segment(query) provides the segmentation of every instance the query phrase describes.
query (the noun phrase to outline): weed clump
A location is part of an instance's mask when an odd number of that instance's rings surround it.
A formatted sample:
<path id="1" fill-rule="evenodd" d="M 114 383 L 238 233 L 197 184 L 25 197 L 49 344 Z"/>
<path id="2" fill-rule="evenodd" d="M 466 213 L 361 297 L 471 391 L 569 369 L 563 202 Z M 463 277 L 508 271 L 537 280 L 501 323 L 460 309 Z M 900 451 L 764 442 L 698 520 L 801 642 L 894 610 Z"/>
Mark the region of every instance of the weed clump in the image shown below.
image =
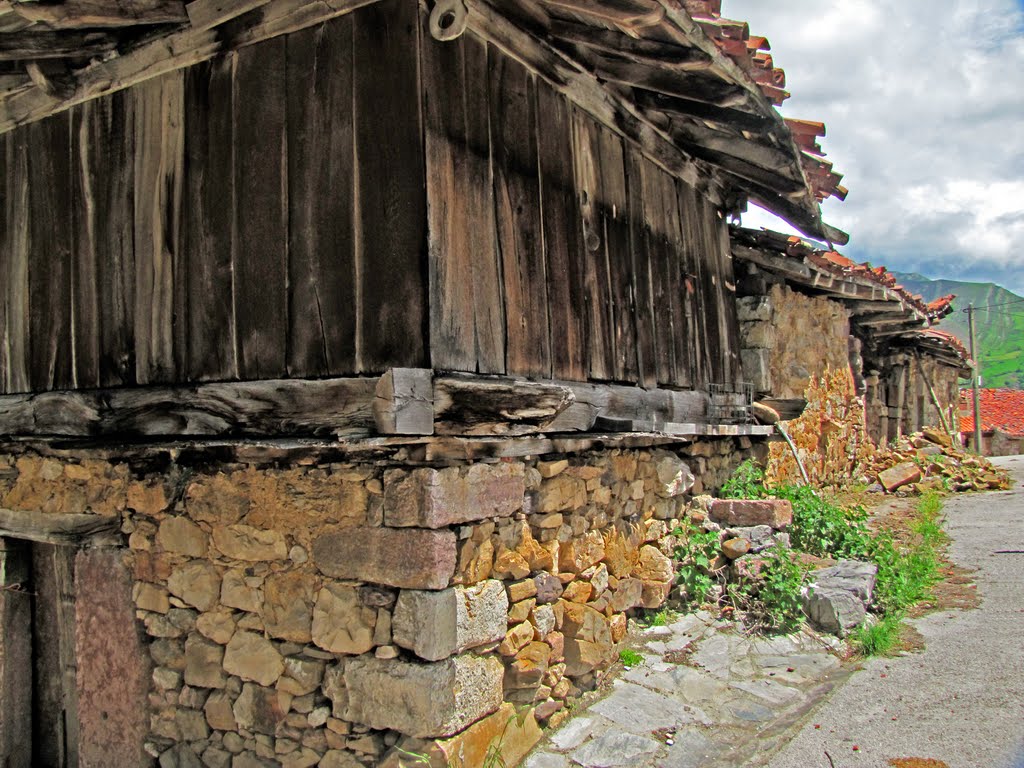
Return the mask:
<path id="1" fill-rule="evenodd" d="M 763 472 L 752 460 L 741 465 L 722 489 L 723 498 L 779 498 L 791 501 L 794 518 L 789 530 L 792 551 L 777 547 L 764 561 L 757 578 L 730 585 L 726 591 L 730 605 L 744 612 L 756 628 L 768 632 L 793 631 L 802 620 L 801 592 L 808 573 L 800 566 L 795 551 L 828 558 L 868 560 L 878 566 L 874 601 L 879 621 L 859 627 L 853 634 L 854 645 L 865 655 L 884 654 L 896 646 L 906 610 L 929 597 L 932 586 L 939 580 L 939 550 L 947 540 L 940 521 L 942 498 L 938 491 L 931 491 L 920 497 L 909 541 L 900 541 L 888 530 L 873 531 L 868 524 L 868 514 L 862 506 L 847 507 L 811 487 L 786 485 L 768 488 Z M 688 559 L 692 570 L 714 558 L 706 555 L 712 548 L 699 532 L 686 539 L 693 542 L 679 553 Z M 680 574 L 687 595 L 706 596 L 715 572 L 707 567 L 704 573 Z"/>

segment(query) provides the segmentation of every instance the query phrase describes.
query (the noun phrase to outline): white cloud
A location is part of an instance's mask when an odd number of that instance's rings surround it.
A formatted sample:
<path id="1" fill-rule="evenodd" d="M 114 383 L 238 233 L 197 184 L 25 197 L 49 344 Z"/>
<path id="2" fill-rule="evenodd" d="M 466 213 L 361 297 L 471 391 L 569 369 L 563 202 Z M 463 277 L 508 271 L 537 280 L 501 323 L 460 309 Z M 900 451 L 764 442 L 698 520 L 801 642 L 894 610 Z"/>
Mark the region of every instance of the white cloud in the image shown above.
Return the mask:
<path id="1" fill-rule="evenodd" d="M 788 116 L 825 121 L 829 132 L 821 143 L 851 191 L 846 202 L 827 201 L 823 208 L 826 220 L 852 234 L 846 254 L 899 270 L 922 271 L 930 276 L 998 282 L 1019 293 L 1024 293 L 1024 11 L 1018 0 L 912 0 L 884 4 L 879 0 L 724 0 L 723 16 L 749 21 L 752 34 L 768 36 L 776 64 L 787 71 L 787 88 L 794 95 L 780 110 Z M 747 215 L 743 223 L 760 227 L 765 220 L 759 215 Z"/>

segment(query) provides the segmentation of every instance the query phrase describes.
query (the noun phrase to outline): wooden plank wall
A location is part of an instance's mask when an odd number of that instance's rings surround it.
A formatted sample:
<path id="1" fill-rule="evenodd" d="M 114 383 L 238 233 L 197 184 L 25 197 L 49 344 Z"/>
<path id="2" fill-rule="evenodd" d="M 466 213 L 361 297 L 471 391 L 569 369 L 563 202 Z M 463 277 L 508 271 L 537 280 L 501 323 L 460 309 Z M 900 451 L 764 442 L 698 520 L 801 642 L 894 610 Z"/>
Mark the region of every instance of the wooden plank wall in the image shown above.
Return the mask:
<path id="1" fill-rule="evenodd" d="M 424 36 L 422 48 L 430 259 L 430 338 L 433 367 L 441 369 L 703 389 L 710 382 L 734 384 L 738 377 L 738 332 L 726 225 L 720 214 L 697 189 L 674 177 L 503 52 L 467 32 L 455 42 L 441 43 Z"/>
<path id="2" fill-rule="evenodd" d="M 264 42 L 186 70 L 175 72 L 0 136 L 0 388 L 4 393 L 156 383 L 378 373 L 392 366 L 428 367 L 426 211 L 416 4 L 402 0 L 387 0 L 320 26 Z M 493 300 L 486 298 L 481 314 L 494 313 Z"/>
<path id="3" fill-rule="evenodd" d="M 6 393 L 178 382 L 356 375 L 406 367 L 702 389 L 710 382 L 733 383 L 737 376 L 737 329 L 725 222 L 700 191 L 669 174 L 522 64 L 470 33 L 449 44 L 428 37 L 424 12 L 408 0 L 386 0 L 352 14 L 169 74 L 0 136 L 0 390 Z"/>

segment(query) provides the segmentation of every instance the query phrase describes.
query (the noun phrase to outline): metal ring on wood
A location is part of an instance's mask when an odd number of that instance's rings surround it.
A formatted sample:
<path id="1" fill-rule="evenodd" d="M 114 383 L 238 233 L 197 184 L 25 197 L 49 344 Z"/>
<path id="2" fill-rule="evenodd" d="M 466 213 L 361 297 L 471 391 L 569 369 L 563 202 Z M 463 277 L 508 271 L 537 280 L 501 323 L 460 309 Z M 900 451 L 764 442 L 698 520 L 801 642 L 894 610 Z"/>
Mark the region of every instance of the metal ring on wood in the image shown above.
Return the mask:
<path id="1" fill-rule="evenodd" d="M 440 41 L 451 41 L 461 36 L 466 29 L 468 18 L 468 11 L 462 0 L 437 0 L 431 12 L 429 19 L 429 30 L 433 38 Z"/>

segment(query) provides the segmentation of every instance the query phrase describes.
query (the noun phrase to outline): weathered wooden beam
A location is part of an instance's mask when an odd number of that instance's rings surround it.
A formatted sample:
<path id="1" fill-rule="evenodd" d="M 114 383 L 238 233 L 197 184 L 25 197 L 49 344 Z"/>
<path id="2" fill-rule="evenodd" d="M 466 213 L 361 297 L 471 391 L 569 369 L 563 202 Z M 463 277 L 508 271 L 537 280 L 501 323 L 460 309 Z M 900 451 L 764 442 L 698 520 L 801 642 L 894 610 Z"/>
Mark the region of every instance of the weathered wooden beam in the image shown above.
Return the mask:
<path id="1" fill-rule="evenodd" d="M 11 4 L 13 12 L 27 20 L 45 24 L 52 29 L 113 28 L 131 26 L 159 24 L 179 24 L 188 20 L 183 0 L 92 0 L 65 0 L 57 3 L 32 0 L 19 0 Z"/>
<path id="2" fill-rule="evenodd" d="M 199 31 L 210 29 L 234 18 L 267 4 L 270 0 L 193 0 L 184 7 L 193 29 Z"/>
<path id="3" fill-rule="evenodd" d="M 593 52 L 585 63 L 603 80 L 627 85 L 721 107 L 731 107 L 748 104 L 750 94 L 740 86 L 725 82 L 710 74 L 698 74 L 669 68 L 659 65 L 625 60 Z"/>
<path id="4" fill-rule="evenodd" d="M 728 107 L 720 107 L 691 99 L 671 96 L 635 87 L 633 94 L 636 104 L 644 110 L 659 112 L 669 117 L 695 118 L 729 126 L 739 130 L 753 131 L 765 134 L 773 134 L 777 129 L 777 122 L 764 115 L 740 110 Z"/>
<path id="5" fill-rule="evenodd" d="M 81 514 L 51 513 L 0 508 L 0 537 L 6 537 L 60 545 L 85 546 L 116 546 L 121 544 L 120 520 L 119 516 L 104 516 L 93 514 Z"/>
<path id="6" fill-rule="evenodd" d="M 712 64 L 712 57 L 700 49 L 660 41 L 635 38 L 620 32 L 567 21 L 553 20 L 549 32 L 559 41 L 601 53 L 630 58 L 638 63 L 682 71 L 703 70 Z"/>
<path id="7" fill-rule="evenodd" d="M 698 138 L 690 138 L 691 131 L 673 125 L 671 132 L 677 143 L 692 155 L 726 171 L 732 175 L 753 182 L 782 196 L 806 193 L 806 187 L 802 179 L 794 179 L 790 168 L 780 165 L 767 166 L 763 163 L 772 162 L 771 151 L 740 139 L 733 142 L 721 139 L 714 141 L 714 147 L 704 143 Z"/>
<path id="8" fill-rule="evenodd" d="M 649 26 L 658 23 L 664 16 L 664 10 L 656 0 L 539 0 L 540 4 L 563 9 L 605 21 L 629 27 Z"/>
<path id="9" fill-rule="evenodd" d="M 78 104 L 134 85 L 149 79 L 208 60 L 218 54 L 321 23 L 376 1 L 374 0 L 271 0 L 256 19 L 240 19 L 230 35 L 219 34 L 221 30 L 195 30 L 190 27 L 155 40 L 142 43 L 118 56 L 95 62 L 77 73 L 76 87 L 73 95 L 63 98 L 47 94 L 43 89 L 32 87 L 13 94 L 0 104 L 0 132 L 56 114 Z M 1 42 L 9 35 L 0 35 Z M 87 55 L 80 50 L 77 55 Z M 25 37 L 27 32 L 16 37 Z"/>
<path id="10" fill-rule="evenodd" d="M 430 435 L 434 433 L 434 389 L 432 371 L 428 369 L 395 368 L 388 371 L 381 377 L 375 389 L 373 412 L 376 429 L 380 434 L 391 434 Z"/>
<path id="11" fill-rule="evenodd" d="M 512 435 L 533 434 L 548 430 L 554 422 L 576 399 L 568 384 L 500 378 L 491 379 L 449 376 L 434 379 L 434 431 L 438 434 L 477 435 Z"/>
<path id="12" fill-rule="evenodd" d="M 191 436 L 321 436 L 371 432 L 375 426 L 373 409 L 377 378 L 348 378 L 317 380 L 271 380 L 186 386 L 69 391 L 0 397 L 0 434 L 15 436 L 52 436 L 112 438 Z"/>
<path id="13" fill-rule="evenodd" d="M 658 431 L 667 423 L 694 423 L 707 421 L 707 394 L 702 392 L 653 389 L 648 390 L 630 386 L 568 382 L 558 382 L 572 391 L 576 400 L 548 426 L 550 432 L 590 431 L 604 427 L 604 431 L 624 430 L 635 431 L 632 427 L 643 425 L 643 431 Z"/>
<path id="14" fill-rule="evenodd" d="M 0 61 L 12 61 L 87 57 L 105 54 L 115 49 L 117 44 L 116 38 L 101 32 L 24 31 L 17 33 L 6 33 L 0 36 Z"/>

